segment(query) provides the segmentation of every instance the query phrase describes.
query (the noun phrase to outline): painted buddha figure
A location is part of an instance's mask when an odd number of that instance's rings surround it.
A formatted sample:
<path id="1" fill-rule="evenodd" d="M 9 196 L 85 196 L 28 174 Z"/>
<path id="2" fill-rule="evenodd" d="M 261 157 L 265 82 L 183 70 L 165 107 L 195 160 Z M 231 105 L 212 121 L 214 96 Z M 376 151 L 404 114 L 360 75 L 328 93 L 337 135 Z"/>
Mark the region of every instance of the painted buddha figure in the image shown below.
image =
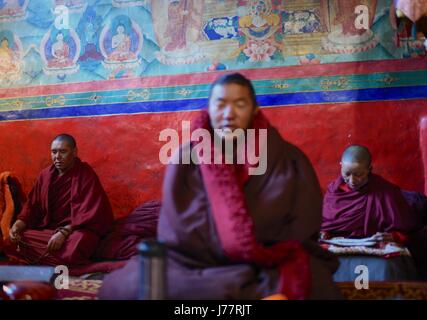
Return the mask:
<path id="1" fill-rule="evenodd" d="M 53 57 L 53 58 L 48 61 L 48 66 L 52 68 L 62 68 L 67 67 L 73 65 L 73 63 L 71 59 L 70 58 L 70 48 L 68 44 L 64 41 L 64 34 L 60 31 L 56 36 L 56 40 L 53 44 L 51 49 L 51 53 Z"/>
<path id="2" fill-rule="evenodd" d="M 1 39 L 0 44 L 0 72 L 4 74 L 18 73 L 20 69 L 19 61 L 17 55 L 9 46 L 9 41 L 6 37 Z"/>
<path id="3" fill-rule="evenodd" d="M 131 40 L 130 36 L 126 34 L 125 30 L 125 26 L 123 24 L 119 24 L 116 30 L 116 34 L 112 38 L 111 47 L 112 51 L 107 58 L 111 61 L 119 61 L 117 62 L 132 60 L 136 59 L 135 54 L 131 50 Z"/>

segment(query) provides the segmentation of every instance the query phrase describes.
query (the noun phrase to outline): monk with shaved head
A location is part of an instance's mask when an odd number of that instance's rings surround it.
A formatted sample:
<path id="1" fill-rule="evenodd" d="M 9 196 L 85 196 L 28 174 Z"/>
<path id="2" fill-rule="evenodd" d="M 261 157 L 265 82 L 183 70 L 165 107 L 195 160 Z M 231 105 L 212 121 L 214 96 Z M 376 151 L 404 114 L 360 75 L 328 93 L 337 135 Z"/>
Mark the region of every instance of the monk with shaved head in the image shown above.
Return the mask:
<path id="1" fill-rule="evenodd" d="M 411 208 L 404 198 L 400 188 L 378 175 L 372 173 L 372 155 L 365 146 L 357 145 L 350 145 L 343 153 L 341 159 L 341 176 L 329 185 L 324 197 L 322 230 L 334 236 L 355 237 L 367 237 L 377 234 L 379 239 L 402 238 L 419 227 L 418 220 Z"/>
<path id="2" fill-rule="evenodd" d="M 356 190 L 364 186 L 368 182 L 368 178 L 372 168 L 371 163 L 371 155 L 369 151 L 366 147 L 358 145 L 354 145 L 347 148 L 344 152 L 341 159 L 341 174 L 344 181 L 348 186 L 351 190 Z"/>
<path id="3" fill-rule="evenodd" d="M 50 152 L 51 152 L 52 165 L 42 170 L 33 188 L 29 194 L 27 202 L 10 229 L 6 253 L 12 260 L 25 264 L 60 265 L 66 265 L 69 267 L 80 266 L 90 263 L 89 259 L 95 250 L 99 240 L 110 228 L 113 222 L 113 213 L 107 196 L 95 172 L 88 163 L 81 161 L 77 156 L 77 147 L 75 139 L 67 134 L 60 134 L 52 140 Z"/>

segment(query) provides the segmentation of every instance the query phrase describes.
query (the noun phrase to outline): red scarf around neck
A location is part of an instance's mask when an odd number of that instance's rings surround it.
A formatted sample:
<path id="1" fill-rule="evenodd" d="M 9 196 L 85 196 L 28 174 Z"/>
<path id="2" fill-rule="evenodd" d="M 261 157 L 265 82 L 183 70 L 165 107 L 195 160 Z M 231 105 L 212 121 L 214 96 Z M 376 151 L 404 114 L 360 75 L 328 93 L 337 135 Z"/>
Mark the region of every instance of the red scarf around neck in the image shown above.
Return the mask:
<path id="1" fill-rule="evenodd" d="M 193 123 L 192 130 L 202 128 L 210 131 L 212 139 L 211 164 L 200 164 L 201 171 L 205 187 L 206 188 L 218 234 L 225 253 L 232 261 L 254 263 L 267 267 L 279 267 L 280 273 L 279 292 L 284 294 L 289 299 L 307 299 L 311 286 L 311 276 L 308 256 L 300 242 L 293 240 L 282 241 L 268 247 L 256 241 L 254 223 L 244 197 L 243 187 L 248 178 L 248 169 L 250 165 L 246 161 L 245 165 L 225 164 L 213 164 L 214 153 L 213 132 L 210 124 L 208 112 L 204 109 L 200 115 Z M 266 129 L 271 125 L 259 109 L 257 114 L 254 118 L 251 128 L 256 130 L 256 136 L 258 139 L 260 129 Z"/>

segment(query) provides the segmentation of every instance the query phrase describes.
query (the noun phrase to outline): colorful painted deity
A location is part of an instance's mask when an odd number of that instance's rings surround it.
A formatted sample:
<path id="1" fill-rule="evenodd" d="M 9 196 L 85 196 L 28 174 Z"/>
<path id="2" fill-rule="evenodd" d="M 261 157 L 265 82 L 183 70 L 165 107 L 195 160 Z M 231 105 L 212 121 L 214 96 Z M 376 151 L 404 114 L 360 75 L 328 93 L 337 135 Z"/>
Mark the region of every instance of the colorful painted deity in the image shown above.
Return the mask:
<path id="1" fill-rule="evenodd" d="M 186 47 L 187 43 L 187 31 L 188 27 L 195 23 L 192 13 L 192 1 L 171 1 L 168 6 L 168 19 L 167 28 L 164 34 L 168 41 L 165 47 L 165 51 L 172 51 L 176 49 L 182 49 Z"/>
<path id="2" fill-rule="evenodd" d="M 73 63 L 70 57 L 70 48 L 68 44 L 64 41 L 64 35 L 62 32 L 58 32 L 56 36 L 56 40 L 53 44 L 51 48 L 51 50 L 52 58 L 48 60 L 48 67 L 53 68 L 62 68 L 71 66 Z"/>
<path id="3" fill-rule="evenodd" d="M 119 16 L 114 18 L 110 24 L 105 26 L 101 32 L 100 39 L 100 49 L 104 59 L 103 64 L 105 68 L 111 71 L 110 78 L 115 78 L 120 75 L 120 77 L 129 77 L 134 76 L 133 72 L 138 68 L 141 62 L 138 57 L 141 51 L 143 43 L 143 37 L 142 32 L 139 26 L 127 16 Z"/>
<path id="4" fill-rule="evenodd" d="M 78 71 L 79 67 L 76 63 L 80 52 L 80 41 L 77 35 L 73 29 L 65 30 L 58 30 L 54 29 L 54 31 L 50 30 L 46 33 L 41 42 L 40 49 L 42 59 L 44 62 L 44 72 L 48 75 L 55 75 L 61 78 L 65 78 L 66 75 L 74 73 Z"/>
<path id="5" fill-rule="evenodd" d="M 375 47 L 378 43 L 378 41 L 371 29 L 375 16 L 377 1 L 375 0 L 348 0 L 344 1 L 336 0 L 329 0 L 329 9 L 331 13 L 332 20 L 330 32 L 323 42 L 323 48 L 329 52 L 338 53 L 353 53 L 366 51 Z M 368 10 L 369 19 L 368 28 L 362 27 L 355 23 L 358 16 L 358 13 L 354 10 L 360 5 L 365 6 Z"/>
<path id="6" fill-rule="evenodd" d="M 7 36 L 3 34 L 0 40 L 0 81 L 2 82 L 5 80 L 15 80 L 20 77 L 21 69 L 21 60 L 22 46 L 20 43 L 19 39 L 13 36 Z M 9 39 L 12 39 L 11 43 Z"/>
<path id="7" fill-rule="evenodd" d="M 117 26 L 116 33 L 112 38 L 111 46 L 112 52 L 108 56 L 109 61 L 125 61 L 132 60 L 136 59 L 136 55 L 131 51 L 131 40 L 130 36 L 125 33 L 125 26 L 121 24 Z"/>
<path id="8" fill-rule="evenodd" d="M 270 0 L 252 0 L 246 5 L 250 14 L 240 17 L 239 22 L 239 30 L 246 36 L 246 41 L 240 49 L 249 59 L 249 61 L 269 61 L 277 49 L 281 50 L 281 44 L 276 41 L 275 36 L 276 32 L 280 29 L 280 16 L 272 11 L 272 5 Z"/>
<path id="9" fill-rule="evenodd" d="M 159 45 L 163 49 L 155 55 L 159 61 L 165 64 L 183 64 L 194 63 L 201 60 L 205 57 L 201 51 L 197 43 L 201 39 L 203 22 L 202 19 L 204 7 L 204 0 L 171 0 L 167 1 L 157 1 L 152 3 L 153 22 Z M 163 17 L 167 17 L 167 21 L 164 21 Z"/>
<path id="10" fill-rule="evenodd" d="M 97 67 L 97 66 L 103 58 L 102 54 L 100 52 L 98 44 L 99 44 L 99 38 L 102 27 L 102 17 L 98 14 L 93 6 L 88 6 L 81 18 L 77 28 L 77 31 L 81 41 L 82 49 L 82 53 L 78 60 L 84 64 L 80 67 L 87 69 L 93 69 Z"/>
<path id="11" fill-rule="evenodd" d="M 280 24 L 280 18 L 278 14 L 272 13 L 272 6 L 270 0 L 251 0 L 249 5 L 250 7 L 250 14 L 242 17 L 239 20 L 239 24 L 245 34 L 249 37 L 257 39 L 257 40 L 269 38 L 275 31 Z"/>

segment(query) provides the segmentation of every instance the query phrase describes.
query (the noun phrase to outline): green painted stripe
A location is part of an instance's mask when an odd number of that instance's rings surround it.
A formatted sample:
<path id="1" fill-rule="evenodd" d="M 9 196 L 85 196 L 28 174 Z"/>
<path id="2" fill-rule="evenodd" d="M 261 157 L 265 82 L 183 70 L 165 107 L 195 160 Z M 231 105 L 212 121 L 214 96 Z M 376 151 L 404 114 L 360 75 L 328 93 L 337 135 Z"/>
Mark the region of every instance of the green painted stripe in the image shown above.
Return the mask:
<path id="1" fill-rule="evenodd" d="M 56 107 L 87 106 L 102 104 L 117 104 L 154 101 L 169 101 L 191 99 L 199 99 L 208 97 L 210 84 L 193 85 L 131 89 L 126 89 L 77 93 L 69 93 L 61 95 L 48 95 L 29 97 L 0 99 L 0 111 L 26 110 Z M 396 88 L 410 86 L 420 86 L 427 85 L 427 70 L 416 71 L 377 73 L 366 75 L 324 76 L 305 78 L 300 78 L 265 80 L 257 80 L 253 81 L 257 94 L 264 95 L 287 93 L 322 92 L 332 92 L 346 90 L 352 90 L 376 88 Z"/>

